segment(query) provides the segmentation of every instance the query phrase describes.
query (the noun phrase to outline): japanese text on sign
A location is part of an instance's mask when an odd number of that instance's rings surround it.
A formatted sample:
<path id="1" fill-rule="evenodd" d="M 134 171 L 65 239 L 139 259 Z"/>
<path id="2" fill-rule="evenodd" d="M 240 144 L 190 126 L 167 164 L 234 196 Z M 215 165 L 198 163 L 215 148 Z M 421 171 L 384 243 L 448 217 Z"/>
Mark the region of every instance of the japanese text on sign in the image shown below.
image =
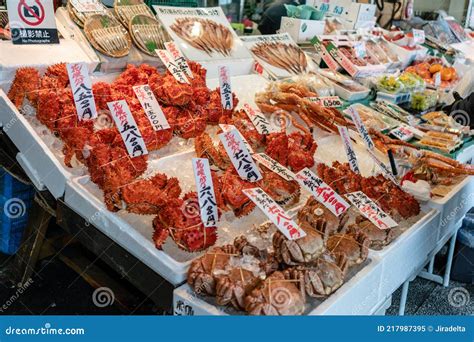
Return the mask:
<path id="1" fill-rule="evenodd" d="M 156 132 L 157 131 L 171 128 L 166 118 L 149 85 L 142 85 L 140 86 L 134 86 L 133 89 L 139 101 L 142 106 L 147 117 Z"/>
<path id="2" fill-rule="evenodd" d="M 218 16 L 221 14 L 218 8 L 199 8 L 195 9 L 187 8 L 167 8 L 156 6 L 154 6 L 155 11 L 156 11 L 162 14 L 171 15 L 187 16 L 191 15 L 200 16 Z"/>
<path id="3" fill-rule="evenodd" d="M 358 71 L 352 62 L 342 53 L 339 50 L 333 43 L 329 43 L 327 47 L 327 49 L 329 53 L 351 76 L 355 76 L 358 72 Z"/>
<path id="4" fill-rule="evenodd" d="M 263 113 L 256 109 L 251 107 L 248 103 L 245 103 L 243 107 L 248 117 L 251 121 L 255 127 L 259 134 L 267 135 L 271 133 L 277 132 L 280 131 L 276 129 L 273 126 L 264 115 Z"/>
<path id="5" fill-rule="evenodd" d="M 227 110 L 232 110 L 233 108 L 233 100 L 229 70 L 227 66 L 219 66 L 218 70 L 219 70 L 220 91 L 222 107 Z"/>
<path id="6" fill-rule="evenodd" d="M 159 49 L 155 50 L 157 54 L 167 69 L 174 77 L 178 82 L 183 83 L 190 83 L 189 81 L 171 55 L 167 50 L 162 50 Z"/>
<path id="7" fill-rule="evenodd" d="M 306 234 L 291 218 L 271 197 L 260 188 L 243 189 L 242 192 L 260 208 L 265 214 L 289 240 L 295 240 L 306 236 Z"/>
<path id="8" fill-rule="evenodd" d="M 323 45 L 321 41 L 316 37 L 314 37 L 312 41 L 311 41 L 317 53 L 331 70 L 336 71 L 339 69 L 339 66 Z"/>
<path id="9" fill-rule="evenodd" d="M 356 173 L 360 174 L 360 170 L 358 164 L 356 155 L 352 145 L 347 127 L 343 126 L 337 126 L 344 145 L 344 147 L 347 157 L 349 165 L 352 171 Z"/>
<path id="10" fill-rule="evenodd" d="M 313 97 L 307 98 L 311 101 L 314 102 L 323 107 L 330 108 L 332 108 L 341 107 L 343 104 L 339 96 L 327 96 L 325 97 Z"/>
<path id="11" fill-rule="evenodd" d="M 415 44 L 423 44 L 425 41 L 425 34 L 424 30 L 413 29 L 413 40 Z"/>
<path id="12" fill-rule="evenodd" d="M 120 101 L 108 102 L 107 104 L 117 127 L 126 146 L 128 153 L 131 157 L 136 157 L 148 154 L 146 146 L 135 121 L 125 100 L 118 100 Z"/>
<path id="13" fill-rule="evenodd" d="M 205 227 L 211 227 L 216 225 L 218 221 L 218 211 L 216 198 L 213 185 L 210 167 L 208 159 L 200 158 L 193 158 L 192 162 L 197 190 L 201 219 Z"/>
<path id="14" fill-rule="evenodd" d="M 263 165 L 273 172 L 277 174 L 288 181 L 293 181 L 296 179 L 296 175 L 291 171 L 266 154 L 264 153 L 261 153 L 257 154 L 253 154 L 252 156 L 254 160 Z"/>
<path id="15" fill-rule="evenodd" d="M 92 84 L 88 73 L 88 69 L 85 63 L 78 63 L 76 64 L 68 64 L 66 65 L 70 83 L 73 94 L 76 109 L 79 120 L 93 119 L 97 117 L 97 111 L 92 90 Z"/>
<path id="16" fill-rule="evenodd" d="M 305 168 L 296 174 L 296 180 L 314 196 L 316 200 L 317 200 L 338 217 L 349 209 L 350 205 L 338 194 L 331 188 L 326 183 L 307 168 Z"/>
<path id="17" fill-rule="evenodd" d="M 262 179 L 262 175 L 254 162 L 239 133 L 235 128 L 230 131 L 219 134 L 219 137 L 236 170 L 241 178 L 251 182 L 255 182 Z"/>
<path id="18" fill-rule="evenodd" d="M 407 141 L 411 140 L 414 136 L 414 134 L 413 132 L 408 125 L 403 124 L 389 132 L 392 135 L 398 139 L 403 141 Z"/>
<path id="19" fill-rule="evenodd" d="M 362 121 L 356 109 L 352 106 L 350 106 L 347 110 L 349 113 L 361 137 L 369 150 L 373 150 L 374 148 L 374 144 L 370 136 L 366 127 Z"/>
<path id="20" fill-rule="evenodd" d="M 178 66 L 181 71 L 188 77 L 192 79 L 194 78 L 194 76 L 186 60 L 186 59 L 182 53 L 174 42 L 166 42 L 165 45 L 166 50 L 170 53 L 175 62 Z"/>
<path id="21" fill-rule="evenodd" d="M 348 200 L 359 210 L 361 214 L 371 221 L 376 226 L 381 229 L 386 229 L 393 228 L 399 225 L 387 214 L 383 211 L 369 198 L 363 192 L 359 191 L 358 192 L 350 193 L 345 195 Z"/>
<path id="22" fill-rule="evenodd" d="M 238 131 L 239 134 L 244 144 L 247 148 L 250 153 L 251 154 L 255 153 L 254 152 L 251 146 L 245 138 L 241 133 L 241 132 L 237 130 L 237 128 L 233 125 L 225 124 L 219 124 L 219 126 L 223 132 L 228 132 L 234 129 Z M 254 129 L 253 127 L 250 128 Z"/>

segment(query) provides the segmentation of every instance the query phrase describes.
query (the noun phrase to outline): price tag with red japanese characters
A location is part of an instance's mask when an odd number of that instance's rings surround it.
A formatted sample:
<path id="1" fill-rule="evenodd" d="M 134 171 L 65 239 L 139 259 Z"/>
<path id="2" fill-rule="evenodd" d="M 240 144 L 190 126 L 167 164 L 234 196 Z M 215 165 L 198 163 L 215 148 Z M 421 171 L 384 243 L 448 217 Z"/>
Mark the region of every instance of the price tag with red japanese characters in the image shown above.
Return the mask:
<path id="1" fill-rule="evenodd" d="M 136 157 L 148 154 L 147 148 L 137 125 L 125 100 L 118 100 L 120 101 L 108 102 L 107 104 L 117 127 L 126 146 L 128 153 L 131 157 Z"/>
<path id="2" fill-rule="evenodd" d="M 156 53 L 170 73 L 171 73 L 178 82 L 183 83 L 190 83 L 178 64 L 167 50 L 165 50 L 155 49 Z"/>
<path id="3" fill-rule="evenodd" d="M 233 99 L 232 92 L 230 75 L 229 70 L 227 66 L 219 66 L 218 70 L 219 70 L 220 91 L 222 107 L 227 110 L 232 110 L 233 108 Z"/>
<path id="4" fill-rule="evenodd" d="M 194 78 L 194 76 L 189 66 L 185 57 L 177 46 L 174 42 L 167 42 L 164 44 L 166 49 L 171 55 L 181 71 L 188 77 L 192 79 Z"/>
<path id="5" fill-rule="evenodd" d="M 306 234 L 291 218 L 271 197 L 260 188 L 243 189 L 242 192 L 260 208 L 265 214 L 289 240 L 294 240 L 305 237 Z"/>
<path id="6" fill-rule="evenodd" d="M 146 115 L 154 129 L 156 131 L 162 130 L 171 128 L 164 114 L 149 85 L 142 85 L 140 86 L 134 86 L 133 89 L 138 99 L 144 110 Z"/>
<path id="7" fill-rule="evenodd" d="M 350 205 L 338 194 L 331 188 L 326 183 L 307 168 L 305 168 L 296 174 L 296 180 L 314 196 L 315 198 L 335 215 L 338 217 L 349 209 Z"/>
<path id="8" fill-rule="evenodd" d="M 361 214 L 371 221 L 376 226 L 381 229 L 387 229 L 392 228 L 398 226 L 397 222 L 396 222 L 386 213 L 371 200 L 367 195 L 360 191 L 351 193 L 345 195 L 348 200 L 359 210 Z"/>
<path id="9" fill-rule="evenodd" d="M 395 185 L 399 186 L 399 182 L 398 181 L 394 176 L 388 167 L 381 161 L 378 158 L 372 150 L 367 150 L 369 154 L 377 165 L 378 165 L 385 177 L 386 178 L 392 181 Z"/>
<path id="10" fill-rule="evenodd" d="M 216 225 L 218 221 L 218 211 L 216 198 L 212 181 L 210 166 L 208 159 L 202 158 L 193 158 L 192 160 L 196 185 L 197 189 L 201 218 L 201 219 L 205 227 L 212 227 Z"/>
<path id="11" fill-rule="evenodd" d="M 288 181 L 293 181 L 296 179 L 296 175 L 291 171 L 266 154 L 264 153 L 260 153 L 258 154 L 253 154 L 252 156 L 254 160 L 263 165 L 273 172 L 277 174 L 283 178 Z"/>
<path id="12" fill-rule="evenodd" d="M 74 64 L 68 64 L 66 65 L 76 109 L 79 120 L 85 120 L 97 118 L 97 111 L 92 90 L 92 83 L 88 73 L 88 69 L 85 63 L 78 63 Z"/>
<path id="13" fill-rule="evenodd" d="M 339 133 L 343 142 L 348 161 L 350 167 L 353 172 L 360 174 L 360 170 L 358 164 L 357 158 L 354 150 L 352 144 L 349 133 L 347 127 L 343 126 L 337 126 L 339 131 Z"/>
<path id="14" fill-rule="evenodd" d="M 255 182 L 263 178 L 258 168 L 253 160 L 249 151 L 245 145 L 241 136 L 237 129 L 233 129 L 229 131 L 219 134 L 219 137 L 233 165 L 241 178 L 250 182 Z"/>
<path id="15" fill-rule="evenodd" d="M 330 108 L 334 108 L 341 107 L 343 104 L 339 96 L 327 96 L 325 97 L 312 97 L 308 98 L 309 100 L 318 104 L 323 107 Z"/>
<path id="16" fill-rule="evenodd" d="M 413 29 L 413 40 L 415 44 L 423 44 L 425 41 L 425 34 L 424 30 Z"/>
<path id="17" fill-rule="evenodd" d="M 219 126 L 222 130 L 224 132 L 228 132 L 234 129 L 237 130 L 240 136 L 245 145 L 250 153 L 251 154 L 255 153 L 254 152 L 251 146 L 241 133 L 242 132 L 238 131 L 236 127 L 234 125 L 224 124 L 219 124 Z"/>
<path id="18" fill-rule="evenodd" d="M 246 102 L 243 107 L 248 117 L 251 121 L 255 127 L 259 134 L 266 135 L 273 133 L 280 131 L 274 127 L 268 120 L 261 111 L 252 107 Z"/>
<path id="19" fill-rule="evenodd" d="M 338 64 L 334 59 L 328 52 L 322 42 L 316 37 L 314 37 L 311 41 L 317 53 L 331 70 L 336 71 L 340 68 Z"/>
<path id="20" fill-rule="evenodd" d="M 373 150 L 375 146 L 370 136 L 366 127 L 361 119 L 359 114 L 356 109 L 352 106 L 350 106 L 347 110 L 351 117 L 361 137 L 369 150 Z"/>
<path id="21" fill-rule="evenodd" d="M 389 132 L 389 133 L 398 139 L 404 141 L 408 141 L 412 139 L 415 135 L 412 131 L 408 125 L 403 124 Z"/>

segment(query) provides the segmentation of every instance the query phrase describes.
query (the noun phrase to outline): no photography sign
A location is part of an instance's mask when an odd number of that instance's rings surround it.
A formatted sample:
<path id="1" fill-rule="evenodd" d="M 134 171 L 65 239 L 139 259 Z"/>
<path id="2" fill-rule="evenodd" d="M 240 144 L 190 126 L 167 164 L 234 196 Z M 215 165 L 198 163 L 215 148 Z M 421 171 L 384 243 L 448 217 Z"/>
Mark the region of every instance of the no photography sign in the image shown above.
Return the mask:
<path id="1" fill-rule="evenodd" d="M 54 13 L 53 0 L 7 0 L 7 5 L 9 21 L 13 44 L 44 44 L 59 43 L 58 35 Z"/>

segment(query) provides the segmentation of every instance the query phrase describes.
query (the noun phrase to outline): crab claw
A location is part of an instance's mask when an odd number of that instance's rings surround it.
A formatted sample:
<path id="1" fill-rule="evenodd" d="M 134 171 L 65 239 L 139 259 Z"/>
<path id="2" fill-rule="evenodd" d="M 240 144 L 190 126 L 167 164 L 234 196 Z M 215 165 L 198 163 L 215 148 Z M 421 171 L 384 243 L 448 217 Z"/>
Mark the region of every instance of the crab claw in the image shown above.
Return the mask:
<path id="1" fill-rule="evenodd" d="M 164 227 L 159 218 L 160 217 L 156 217 L 153 221 L 154 232 L 152 237 L 155 244 L 156 248 L 161 250 L 164 243 L 168 237 L 169 235 L 169 231 L 168 229 Z"/>

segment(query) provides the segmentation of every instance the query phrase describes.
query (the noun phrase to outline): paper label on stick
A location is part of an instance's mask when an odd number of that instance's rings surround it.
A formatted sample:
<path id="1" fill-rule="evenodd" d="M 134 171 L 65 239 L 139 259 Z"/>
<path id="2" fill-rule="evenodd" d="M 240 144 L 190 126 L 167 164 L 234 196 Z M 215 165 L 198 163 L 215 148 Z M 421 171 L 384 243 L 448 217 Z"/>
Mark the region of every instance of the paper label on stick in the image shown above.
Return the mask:
<path id="1" fill-rule="evenodd" d="M 216 198 L 213 185 L 210 167 L 208 159 L 202 158 L 193 158 L 192 160 L 195 179 L 197 190 L 201 219 L 205 227 L 212 227 L 216 225 L 218 221 L 218 211 Z"/>
<path id="2" fill-rule="evenodd" d="M 266 135 L 273 133 L 280 131 L 274 127 L 268 120 L 262 112 L 252 107 L 246 102 L 243 107 L 248 117 L 251 121 L 255 127 L 259 134 Z"/>
<path id="3" fill-rule="evenodd" d="M 228 132 L 234 129 L 237 130 L 240 136 L 245 145 L 250 153 L 251 154 L 255 153 L 254 152 L 251 146 L 241 133 L 242 132 L 238 131 L 236 127 L 234 125 L 224 124 L 219 124 L 219 126 L 222 130 L 224 132 Z"/>
<path id="4" fill-rule="evenodd" d="M 305 168 L 296 174 L 296 180 L 314 196 L 316 200 L 317 200 L 333 213 L 334 215 L 338 217 L 349 209 L 350 205 L 326 183 L 307 168 Z"/>
<path id="5" fill-rule="evenodd" d="M 117 127 L 126 146 L 126 148 L 130 157 L 136 157 L 148 154 L 147 148 L 136 123 L 133 117 L 126 101 L 124 100 L 118 100 L 120 101 L 108 102 L 107 104 Z"/>
<path id="6" fill-rule="evenodd" d="M 366 195 L 363 192 L 359 191 L 358 192 L 350 193 L 345 195 L 348 200 L 359 210 L 361 214 L 371 221 L 376 226 L 381 229 L 387 229 L 392 228 L 398 226 L 398 223 L 396 222 Z"/>
<path id="7" fill-rule="evenodd" d="M 252 156 L 254 160 L 263 165 L 273 172 L 277 174 L 283 178 L 288 181 L 293 181 L 296 179 L 296 175 L 291 171 L 276 161 L 266 154 L 264 153 L 261 153 L 257 154 L 253 154 Z"/>
<path id="8" fill-rule="evenodd" d="M 423 44 L 425 41 L 425 34 L 424 30 L 413 29 L 413 39 L 415 44 Z"/>
<path id="9" fill-rule="evenodd" d="M 164 43 L 166 50 L 169 52 L 181 71 L 188 77 L 192 79 L 194 78 L 194 76 L 189 66 L 185 57 L 180 50 L 177 45 L 173 42 L 168 42 Z"/>
<path id="10" fill-rule="evenodd" d="M 309 97 L 308 99 L 313 102 L 314 102 L 323 107 L 330 108 L 334 108 L 341 107 L 343 104 L 339 96 L 327 96 L 325 97 Z"/>
<path id="11" fill-rule="evenodd" d="M 305 231 L 301 229 L 281 207 L 266 193 L 260 188 L 242 189 L 243 193 L 258 206 L 273 223 L 277 226 L 278 230 L 284 234 L 287 239 L 294 240 L 305 237 L 306 235 Z"/>
<path id="12" fill-rule="evenodd" d="M 74 64 L 68 64 L 66 65 L 70 83 L 73 94 L 76 109 L 79 120 L 85 120 L 97 118 L 97 111 L 92 90 L 92 83 L 88 73 L 88 69 L 85 63 L 78 63 Z"/>
<path id="13" fill-rule="evenodd" d="M 361 137 L 369 150 L 373 150 L 375 146 L 370 136 L 366 127 L 360 117 L 359 114 L 356 109 L 352 106 L 350 106 L 347 110 L 349 113 Z"/>
<path id="14" fill-rule="evenodd" d="M 158 131 L 171 128 L 166 118 L 149 85 L 142 85 L 140 86 L 134 86 L 133 89 L 138 99 L 144 110 L 146 115 L 155 131 Z"/>
<path id="15" fill-rule="evenodd" d="M 360 174 L 360 170 L 358 164 L 356 155 L 354 150 L 352 144 L 349 133 L 347 127 L 343 126 L 337 126 L 339 131 L 339 133 L 343 142 L 348 161 L 350 167 L 352 171 L 358 174 Z"/>
<path id="16" fill-rule="evenodd" d="M 179 66 L 171 55 L 167 50 L 156 49 L 155 51 L 167 69 L 174 77 L 178 82 L 183 83 L 190 83 L 186 76 L 185 75 L 182 71 Z"/>
<path id="17" fill-rule="evenodd" d="M 231 83 L 229 68 L 226 66 L 219 66 L 218 70 L 219 74 L 220 91 L 222 107 L 227 110 L 233 110 L 233 99 Z"/>
<path id="18" fill-rule="evenodd" d="M 245 145 L 242 139 L 240 134 L 237 129 L 233 129 L 229 131 L 219 134 L 219 137 L 230 159 L 236 170 L 241 178 L 250 182 L 255 182 L 263 178 L 258 168 L 253 160 L 249 151 Z"/>
<path id="19" fill-rule="evenodd" d="M 95 0 L 70 0 L 70 2 L 77 11 L 81 13 L 92 12 L 99 12 L 104 11 L 104 7 L 99 3 Z"/>
<path id="20" fill-rule="evenodd" d="M 385 177 L 392 181 L 395 185 L 399 186 L 399 182 L 398 181 L 394 176 L 390 170 L 383 162 L 378 159 L 374 152 L 374 151 L 367 149 L 367 150 L 369 154 L 377 165 L 378 165 Z"/>

